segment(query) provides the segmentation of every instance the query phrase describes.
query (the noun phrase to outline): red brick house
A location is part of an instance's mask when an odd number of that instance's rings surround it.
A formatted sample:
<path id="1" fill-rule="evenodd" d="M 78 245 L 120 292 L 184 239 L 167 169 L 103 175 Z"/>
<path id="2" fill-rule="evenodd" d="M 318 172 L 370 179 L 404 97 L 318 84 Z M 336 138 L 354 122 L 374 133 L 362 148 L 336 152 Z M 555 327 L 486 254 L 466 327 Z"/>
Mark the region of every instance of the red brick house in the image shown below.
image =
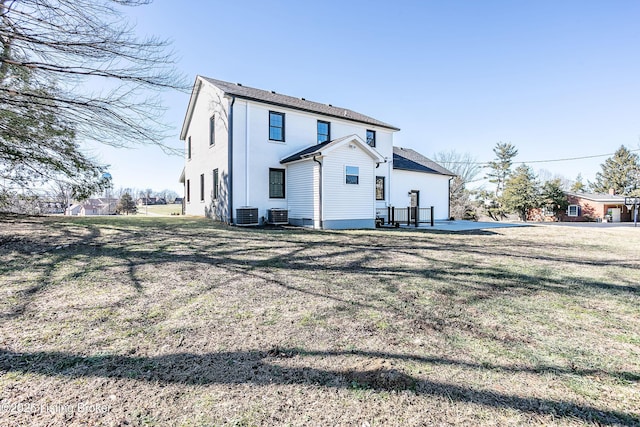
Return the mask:
<path id="1" fill-rule="evenodd" d="M 566 211 L 560 212 L 560 220 L 567 222 L 601 221 L 614 222 L 627 222 L 632 221 L 632 216 L 631 212 L 624 204 L 625 197 L 613 194 L 577 193 L 566 192 L 569 205 Z"/>

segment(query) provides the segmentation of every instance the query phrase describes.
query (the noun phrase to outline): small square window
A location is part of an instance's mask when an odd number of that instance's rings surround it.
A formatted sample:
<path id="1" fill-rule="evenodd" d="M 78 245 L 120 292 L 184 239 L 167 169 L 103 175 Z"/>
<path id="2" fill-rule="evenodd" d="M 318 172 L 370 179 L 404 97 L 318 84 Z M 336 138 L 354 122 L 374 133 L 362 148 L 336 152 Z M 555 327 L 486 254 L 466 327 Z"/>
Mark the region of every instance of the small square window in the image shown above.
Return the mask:
<path id="1" fill-rule="evenodd" d="M 376 147 L 376 132 L 372 130 L 367 130 L 366 133 L 366 143 L 372 147 Z"/>
<path id="2" fill-rule="evenodd" d="M 346 184 L 356 184 L 356 186 L 359 182 L 359 167 L 351 166 L 346 166 L 345 169 L 346 175 L 345 173 L 346 178 L 345 180 Z"/>
<path id="3" fill-rule="evenodd" d="M 269 139 L 273 141 L 278 141 L 285 142 L 285 117 L 284 113 L 269 111 Z"/>

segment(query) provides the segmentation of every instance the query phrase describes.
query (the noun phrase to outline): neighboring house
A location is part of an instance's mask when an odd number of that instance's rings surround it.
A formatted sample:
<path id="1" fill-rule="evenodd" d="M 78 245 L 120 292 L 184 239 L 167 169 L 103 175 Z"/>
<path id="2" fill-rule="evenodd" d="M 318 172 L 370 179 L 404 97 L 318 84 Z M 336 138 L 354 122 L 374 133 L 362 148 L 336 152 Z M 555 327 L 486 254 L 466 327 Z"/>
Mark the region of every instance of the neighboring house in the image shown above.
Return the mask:
<path id="1" fill-rule="evenodd" d="M 606 194 L 584 193 L 576 193 L 566 192 L 569 205 L 566 211 L 561 213 L 561 220 L 569 222 L 594 221 L 627 222 L 632 221 L 632 217 L 631 212 L 624 204 L 625 197 L 613 194 Z"/>
<path id="2" fill-rule="evenodd" d="M 82 208 L 82 204 L 76 203 L 75 203 L 68 206 L 70 207 L 66 209 L 65 215 L 73 216 L 77 216 L 79 215 Z"/>
<path id="3" fill-rule="evenodd" d="M 449 219 L 448 183 L 453 174 L 412 150 L 404 150 L 393 146 L 393 135 L 399 128 L 350 110 L 231 83 L 198 76 L 195 82 L 181 133 L 181 140 L 185 141 L 185 166 L 180 179 L 184 186 L 184 210 L 187 215 L 205 215 L 228 223 L 239 224 L 262 222 L 279 209 L 288 211 L 288 221 L 293 224 L 328 229 L 355 228 L 371 228 L 375 226 L 376 213 L 390 206 L 434 206 L 435 219 Z"/>
<path id="4" fill-rule="evenodd" d="M 114 213 L 118 200 L 111 198 L 110 199 L 104 198 L 91 198 L 79 203 L 74 203 L 66 210 L 65 215 L 78 216 L 107 215 Z"/>
<path id="5" fill-rule="evenodd" d="M 175 204 L 182 204 L 183 202 L 183 198 L 181 197 L 176 197 L 173 202 Z"/>

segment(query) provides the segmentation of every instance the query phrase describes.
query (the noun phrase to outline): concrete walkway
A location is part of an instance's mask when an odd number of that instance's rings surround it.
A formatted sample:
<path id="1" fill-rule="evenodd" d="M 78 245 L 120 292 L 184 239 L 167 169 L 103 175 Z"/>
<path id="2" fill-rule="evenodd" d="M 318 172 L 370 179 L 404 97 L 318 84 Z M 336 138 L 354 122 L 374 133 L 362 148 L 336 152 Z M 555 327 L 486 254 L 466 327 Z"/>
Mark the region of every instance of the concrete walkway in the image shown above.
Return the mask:
<path id="1" fill-rule="evenodd" d="M 458 220 L 452 221 L 435 221 L 433 228 L 428 224 L 420 224 L 419 229 L 456 232 L 460 232 L 469 231 L 491 229 L 499 228 L 518 227 L 529 226 L 533 224 L 527 223 L 495 222 L 481 222 Z M 405 225 L 400 228 L 416 228 L 413 226 L 407 226 Z"/>

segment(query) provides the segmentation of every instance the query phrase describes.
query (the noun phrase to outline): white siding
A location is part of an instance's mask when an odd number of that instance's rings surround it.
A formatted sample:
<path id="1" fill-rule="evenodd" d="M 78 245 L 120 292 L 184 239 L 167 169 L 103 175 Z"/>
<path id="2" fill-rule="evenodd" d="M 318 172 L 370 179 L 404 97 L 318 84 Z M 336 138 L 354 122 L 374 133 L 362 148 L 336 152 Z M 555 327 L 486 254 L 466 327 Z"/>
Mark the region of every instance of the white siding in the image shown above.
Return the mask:
<path id="1" fill-rule="evenodd" d="M 293 220 L 299 220 L 297 223 L 309 225 L 307 220 L 311 220 L 314 227 L 319 227 L 319 168 L 317 163 L 312 160 L 305 160 L 307 161 L 289 164 L 286 173 L 286 189 L 288 201 L 289 218 Z"/>
<path id="2" fill-rule="evenodd" d="M 212 211 L 224 216 L 218 219 L 226 219 L 226 205 L 224 197 L 219 197 L 217 201 L 212 201 L 213 183 L 213 170 L 218 168 L 220 187 L 220 196 L 227 195 L 226 180 L 228 175 L 227 150 L 228 144 L 227 121 L 228 100 L 224 98 L 222 92 L 209 84 L 204 84 L 201 89 L 195 105 L 193 115 L 188 127 L 184 143 L 185 151 L 185 202 L 186 200 L 186 180 L 190 180 L 190 201 L 185 203 L 185 214 L 201 216 L 209 215 Z M 210 118 L 213 113 L 216 117 L 215 145 L 210 146 L 209 141 Z M 205 201 L 200 200 L 200 174 L 205 174 Z M 187 145 L 190 136 L 191 140 L 191 159 L 188 159 Z"/>
<path id="3" fill-rule="evenodd" d="M 442 175 L 394 169 L 392 172 L 391 195 L 391 204 L 396 207 L 401 208 L 410 206 L 410 197 L 408 193 L 412 190 L 419 190 L 419 205 L 423 208 L 434 206 L 434 219 L 439 220 L 449 219 L 449 177 Z"/>
<path id="4" fill-rule="evenodd" d="M 375 202 L 375 163 L 371 157 L 354 144 L 346 144 L 333 151 L 328 156 L 323 158 L 323 220 L 335 220 L 368 219 L 375 218 L 374 206 Z M 359 170 L 359 181 L 357 185 L 345 183 L 345 166 L 357 166 Z"/>
<path id="5" fill-rule="evenodd" d="M 296 206 L 297 201 L 291 202 L 290 197 L 294 194 L 286 188 L 286 199 L 269 199 L 268 176 L 269 168 L 286 168 L 287 183 L 292 181 L 288 178 L 290 165 L 279 164 L 281 159 L 317 143 L 317 121 L 321 120 L 331 122 L 331 138 L 336 139 L 349 135 L 355 134 L 366 140 L 366 129 L 376 130 L 377 142 L 377 150 L 385 157 L 392 158 L 392 148 L 393 132 L 389 130 L 320 115 L 243 100 L 237 100 L 234 107 L 234 188 L 234 209 L 240 206 L 251 206 L 259 208 L 259 216 L 265 216 L 268 208 L 282 208 L 289 209 L 288 206 Z M 269 111 L 285 113 L 285 142 L 269 141 Z M 388 176 L 387 168 L 377 170 L 381 175 Z M 318 219 L 318 214 L 313 217 Z"/>

